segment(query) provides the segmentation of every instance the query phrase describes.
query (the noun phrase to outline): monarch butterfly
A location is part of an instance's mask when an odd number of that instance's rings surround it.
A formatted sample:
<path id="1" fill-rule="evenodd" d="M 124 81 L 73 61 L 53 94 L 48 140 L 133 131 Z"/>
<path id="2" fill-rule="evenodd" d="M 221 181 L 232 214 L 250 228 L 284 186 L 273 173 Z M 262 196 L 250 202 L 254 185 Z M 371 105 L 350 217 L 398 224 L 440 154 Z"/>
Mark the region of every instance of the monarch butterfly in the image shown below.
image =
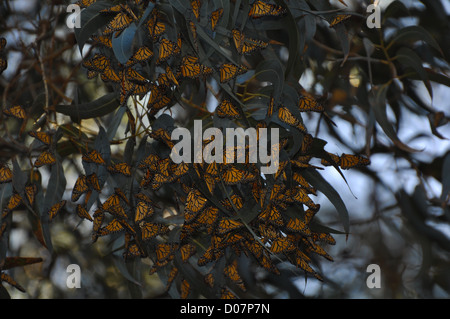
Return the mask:
<path id="1" fill-rule="evenodd" d="M 236 220 L 231 219 L 227 218 L 224 218 L 220 220 L 217 231 L 217 234 L 222 235 L 233 230 L 244 227 L 244 225 L 243 223 Z"/>
<path id="2" fill-rule="evenodd" d="M 116 187 L 115 189 L 114 187 L 114 195 L 117 195 L 119 199 L 119 201 L 121 200 L 126 203 L 126 205 L 130 206 L 130 204 L 129 200 L 127 196 L 120 188 Z"/>
<path id="3" fill-rule="evenodd" d="M 187 210 L 196 213 L 200 211 L 206 205 L 207 201 L 207 199 L 201 194 L 199 190 L 195 189 L 192 189 L 187 196 L 186 209 Z"/>
<path id="4" fill-rule="evenodd" d="M 10 198 L 6 207 L 7 210 L 10 211 L 14 210 L 16 208 L 20 205 L 22 201 L 22 197 L 17 193 L 14 193 Z"/>
<path id="5" fill-rule="evenodd" d="M 55 217 L 61 210 L 65 205 L 66 204 L 66 200 L 63 200 L 53 205 L 52 206 L 49 210 L 48 212 L 49 216 L 49 221 L 51 222 Z"/>
<path id="6" fill-rule="evenodd" d="M 99 236 L 103 236 L 119 232 L 125 230 L 122 224 L 118 219 L 113 219 L 110 223 L 100 229 L 98 233 Z"/>
<path id="7" fill-rule="evenodd" d="M 159 50 L 159 56 L 157 61 L 157 65 L 165 61 L 169 58 L 176 54 L 180 53 L 181 45 L 180 40 L 176 43 L 164 38 L 160 41 Z"/>
<path id="8" fill-rule="evenodd" d="M 45 151 L 39 155 L 34 164 L 35 167 L 40 167 L 44 165 L 54 165 L 52 164 L 56 163 L 56 159 L 54 155 L 51 151 Z"/>
<path id="9" fill-rule="evenodd" d="M 271 260 L 267 255 L 263 254 L 262 256 L 258 261 L 262 267 L 264 267 L 266 270 L 270 271 L 275 274 L 279 275 L 280 273 L 279 269 L 275 266 Z"/>
<path id="10" fill-rule="evenodd" d="M 293 180 L 298 183 L 302 187 L 310 193 L 314 195 L 316 195 L 316 189 L 308 183 L 308 182 L 300 173 L 296 172 L 294 172 L 293 176 Z"/>
<path id="11" fill-rule="evenodd" d="M 94 190 L 100 193 L 101 191 L 100 183 L 98 177 L 96 173 L 93 173 L 87 176 L 87 184 Z"/>
<path id="12" fill-rule="evenodd" d="M 310 241 L 308 241 L 304 238 L 302 238 L 303 242 L 306 244 L 308 249 L 306 250 L 309 250 L 331 261 L 333 261 L 333 258 L 320 246 Z"/>
<path id="13" fill-rule="evenodd" d="M 260 214 L 258 216 L 259 219 L 264 221 L 268 221 L 270 223 L 275 225 L 280 226 L 284 225 L 284 221 L 283 221 L 281 213 L 280 213 L 278 208 L 274 205 L 273 204 L 269 204 L 268 206 L 264 208 Z"/>
<path id="14" fill-rule="evenodd" d="M 215 287 L 214 286 L 214 280 L 215 282 L 214 275 L 211 273 L 209 273 L 204 276 L 204 282 L 211 288 Z"/>
<path id="15" fill-rule="evenodd" d="M 335 155 L 330 153 L 328 153 L 333 161 L 343 169 L 348 169 L 356 167 L 365 166 L 370 164 L 370 160 L 368 158 L 358 155 L 349 154 L 345 154 L 345 153 L 340 156 Z M 324 159 L 322 159 L 322 164 L 326 166 L 330 165 L 329 162 Z"/>
<path id="16" fill-rule="evenodd" d="M 162 185 L 170 180 L 167 176 L 163 175 L 164 174 L 157 173 L 153 178 L 152 182 L 151 183 L 152 189 L 155 190 L 159 189 Z"/>
<path id="17" fill-rule="evenodd" d="M 131 66 L 137 63 L 146 61 L 152 58 L 154 54 L 147 46 L 142 46 L 135 52 L 127 63 L 127 66 Z"/>
<path id="18" fill-rule="evenodd" d="M 83 154 L 82 159 L 84 161 L 89 163 L 93 163 L 101 165 L 106 165 L 106 163 L 101 154 L 96 150 L 91 150 L 90 152 Z"/>
<path id="19" fill-rule="evenodd" d="M 309 207 L 309 208 L 314 209 L 316 208 L 316 204 L 310 199 L 307 193 L 303 188 L 299 187 L 295 187 L 291 190 L 293 191 L 288 193 L 295 201 L 299 203 L 304 204 Z"/>
<path id="20" fill-rule="evenodd" d="M 159 99 L 156 95 L 152 94 L 156 98 L 150 98 L 147 107 L 150 111 L 151 110 L 148 114 L 153 115 L 159 110 L 167 106 L 171 103 L 172 99 L 168 96 L 161 93 L 160 92 L 159 97 Z"/>
<path id="21" fill-rule="evenodd" d="M 368 158 L 358 155 L 346 154 L 342 154 L 340 157 L 340 167 L 343 169 L 347 169 L 355 167 L 365 166 L 370 164 L 370 160 Z"/>
<path id="22" fill-rule="evenodd" d="M 236 194 L 234 194 L 230 196 L 230 199 L 228 199 L 228 198 L 222 201 L 221 200 L 221 204 L 227 208 L 228 210 L 232 211 L 234 210 L 233 206 L 238 210 L 239 210 L 243 207 L 244 201 L 242 197 Z M 230 200 L 231 198 L 231 202 L 230 204 Z"/>
<path id="23" fill-rule="evenodd" d="M 203 266 L 210 262 L 215 260 L 215 256 L 213 247 L 211 245 L 210 247 L 206 249 L 204 253 L 200 256 L 197 262 L 197 263 L 199 266 Z"/>
<path id="24" fill-rule="evenodd" d="M 267 16 L 279 16 L 285 13 L 286 12 L 284 8 L 280 6 L 275 5 L 266 3 L 262 1 L 258 0 L 259 1 L 255 1 L 249 11 L 248 16 L 252 18 L 259 18 Z"/>
<path id="25" fill-rule="evenodd" d="M 160 227 L 158 224 L 146 222 L 141 222 L 143 223 L 140 223 L 141 232 L 142 236 L 142 240 L 149 240 L 153 238 L 158 235 L 160 228 Z"/>
<path id="26" fill-rule="evenodd" d="M 329 27 L 333 27 L 338 24 L 345 20 L 349 19 L 352 16 L 348 14 L 341 14 L 336 16 L 335 16 L 331 22 L 330 23 Z"/>
<path id="27" fill-rule="evenodd" d="M 238 118 L 239 117 L 239 113 L 235 106 L 234 106 L 230 100 L 226 99 L 225 99 L 217 106 L 216 111 L 217 115 L 220 117 Z"/>
<path id="28" fill-rule="evenodd" d="M 136 206 L 135 211 L 135 222 L 138 223 L 144 219 L 144 218 L 149 217 L 154 213 L 154 210 L 152 206 L 148 203 L 144 201 L 139 201 Z"/>
<path id="29" fill-rule="evenodd" d="M 105 31 L 104 34 L 108 34 L 113 32 L 114 31 L 120 31 L 126 28 L 133 22 L 133 18 L 129 16 L 130 15 L 126 12 L 119 12 L 107 26 Z"/>
<path id="30" fill-rule="evenodd" d="M 218 166 L 216 162 L 215 161 L 210 163 L 209 163 L 206 168 L 206 173 L 211 175 L 212 176 L 218 176 L 219 172 Z"/>
<path id="31" fill-rule="evenodd" d="M 310 149 L 314 140 L 313 136 L 310 134 L 304 134 L 301 147 L 301 153 L 306 154 Z"/>
<path id="32" fill-rule="evenodd" d="M 174 176 L 179 177 L 180 177 L 188 173 L 189 169 L 189 165 L 187 163 L 181 162 L 183 163 L 178 164 L 174 172 L 173 173 Z"/>
<path id="33" fill-rule="evenodd" d="M 224 269 L 224 274 L 231 280 L 236 283 L 241 290 L 245 292 L 246 288 L 242 279 L 238 272 L 238 268 L 237 261 L 235 258 L 231 264 L 227 265 Z"/>
<path id="34" fill-rule="evenodd" d="M 194 245 L 190 243 L 188 243 L 181 246 L 180 251 L 181 258 L 183 262 L 187 262 L 190 257 L 196 252 L 196 249 Z"/>
<path id="35" fill-rule="evenodd" d="M 311 238 L 314 241 L 322 241 L 327 243 L 331 245 L 335 245 L 336 243 L 335 239 L 328 233 L 312 233 Z"/>
<path id="36" fill-rule="evenodd" d="M 76 212 L 79 217 L 83 219 L 87 219 L 91 221 L 93 221 L 93 220 L 89 213 L 84 205 L 80 204 L 79 203 L 76 207 Z"/>
<path id="37" fill-rule="evenodd" d="M 174 86 L 178 86 L 179 84 L 173 72 L 169 66 L 167 66 L 166 69 L 166 73 L 159 75 L 163 77 L 162 78 L 161 80 L 158 80 L 158 83 L 161 85 L 169 87 L 171 82 Z"/>
<path id="38" fill-rule="evenodd" d="M 246 175 L 245 176 L 245 171 L 240 170 L 235 167 L 236 166 L 231 166 L 229 169 L 225 170 L 222 174 L 222 178 L 225 183 L 229 185 L 233 185 L 239 183 L 243 181 Z"/>
<path id="39" fill-rule="evenodd" d="M 91 37 L 94 42 L 101 45 L 105 46 L 109 48 L 112 48 L 112 41 L 110 37 L 106 36 L 96 36 L 94 35 Z"/>
<path id="40" fill-rule="evenodd" d="M 197 51 L 198 51 L 198 45 L 197 41 L 198 37 L 196 24 L 192 21 L 189 21 L 189 27 L 192 34 L 194 44 Z"/>
<path id="41" fill-rule="evenodd" d="M 212 175 L 208 174 L 204 174 L 203 177 L 203 178 L 210 193 L 213 194 L 215 186 L 215 179 Z"/>
<path id="42" fill-rule="evenodd" d="M 200 76 L 201 72 L 200 64 L 197 57 L 188 55 L 183 57 L 182 60 L 180 70 L 181 68 L 181 73 L 183 77 L 195 78 L 199 76 Z"/>
<path id="43" fill-rule="evenodd" d="M 37 185 L 36 184 L 33 184 L 25 186 L 25 194 L 27 198 L 30 205 L 33 205 L 37 191 L 38 191 Z"/>
<path id="44" fill-rule="evenodd" d="M 220 299 L 235 299 L 237 298 L 228 288 L 224 287 L 222 287 L 221 290 L 221 294 Z"/>
<path id="45" fill-rule="evenodd" d="M 284 107 L 280 107 L 278 110 L 278 116 L 281 121 L 295 127 L 301 131 L 306 133 L 306 129 L 299 119 L 298 119 L 290 112 L 288 108 Z"/>
<path id="46" fill-rule="evenodd" d="M 96 2 L 98 0 L 79 0 L 77 3 L 79 6 L 83 8 L 88 7 L 92 4 Z"/>
<path id="47" fill-rule="evenodd" d="M 212 227 L 215 223 L 218 217 L 219 213 L 219 212 L 218 208 L 214 207 L 207 207 L 199 214 L 197 220 L 199 224 L 205 225 L 208 232 L 212 231 Z"/>
<path id="48" fill-rule="evenodd" d="M 200 0 L 192 0 L 190 1 L 193 13 L 197 20 L 198 22 L 200 17 L 200 12 L 201 2 Z"/>
<path id="49" fill-rule="evenodd" d="M 130 175 L 131 177 L 131 167 L 129 164 L 125 163 L 116 163 L 118 164 L 111 165 L 106 169 L 112 173 L 119 173 L 129 177 Z"/>
<path id="50" fill-rule="evenodd" d="M 160 158 L 158 155 L 154 154 L 151 154 L 145 158 L 146 159 L 142 160 L 138 166 L 138 168 L 148 168 L 152 171 L 156 171 L 158 168 L 158 164 L 160 160 Z"/>
<path id="51" fill-rule="evenodd" d="M 140 200 L 145 202 L 155 207 L 159 208 L 152 200 L 149 196 L 143 193 L 139 193 L 135 194 L 135 197 Z"/>
<path id="52" fill-rule="evenodd" d="M 165 24 L 163 22 L 157 21 L 157 16 L 156 14 L 152 16 L 152 17 L 147 23 L 147 28 L 152 39 L 155 41 L 157 40 L 159 36 L 165 32 L 166 28 Z"/>
<path id="53" fill-rule="evenodd" d="M 212 12 L 210 18 L 211 30 L 214 31 L 218 23 L 223 14 L 224 10 L 223 8 L 220 8 Z"/>
<path id="54" fill-rule="evenodd" d="M 178 267 L 173 266 L 168 276 L 166 287 L 166 291 L 168 291 L 170 289 L 171 285 L 176 277 L 179 271 Z"/>
<path id="55" fill-rule="evenodd" d="M 126 77 L 127 81 L 129 81 L 138 84 L 143 84 L 147 83 L 147 79 L 134 69 L 132 68 L 128 68 L 125 72 L 124 76 Z"/>
<path id="56" fill-rule="evenodd" d="M 101 54 L 95 54 L 95 56 L 91 59 L 83 61 L 83 64 L 87 69 L 99 72 L 103 72 L 104 71 L 106 67 L 110 66 L 110 61 L 105 55 Z"/>
<path id="57" fill-rule="evenodd" d="M 299 218 L 290 218 L 286 225 L 286 229 L 293 232 L 299 232 L 307 236 L 309 236 L 311 233 L 310 229 L 309 229 L 307 224 L 304 221 Z"/>
<path id="58" fill-rule="evenodd" d="M 26 115 L 26 113 L 24 109 L 19 105 L 17 105 L 10 108 L 3 110 L 3 112 L 5 115 L 14 117 L 18 119 L 25 119 Z"/>
<path id="59" fill-rule="evenodd" d="M 301 112 L 308 111 L 323 112 L 324 110 L 323 106 L 316 101 L 315 99 L 310 96 L 304 96 L 300 98 L 298 105 Z"/>
<path id="60" fill-rule="evenodd" d="M 162 160 L 158 163 L 158 167 L 157 171 L 166 177 L 169 177 L 169 172 L 170 158 L 167 158 Z M 163 130 L 162 133 L 162 134 L 166 139 L 170 139 L 170 137 L 168 135 L 167 131 Z"/>
<path id="61" fill-rule="evenodd" d="M 161 262 L 168 259 L 173 256 L 173 253 L 178 249 L 179 245 L 178 243 L 161 243 L 156 246 L 156 256 L 158 261 Z"/>
<path id="62" fill-rule="evenodd" d="M 181 283 L 180 292 L 180 297 L 183 299 L 187 299 L 188 296 L 191 290 L 191 286 L 188 281 L 184 279 Z"/>
<path id="63" fill-rule="evenodd" d="M 138 243 L 131 243 L 126 249 L 123 254 L 123 259 L 138 257 L 144 257 L 146 256 L 144 251 L 136 244 Z"/>
<path id="64" fill-rule="evenodd" d="M 32 137 L 36 138 L 37 139 L 41 142 L 48 146 L 49 145 L 51 144 L 52 140 L 52 139 L 51 135 L 45 132 L 39 131 L 41 132 L 31 131 L 28 134 Z"/>
<path id="65" fill-rule="evenodd" d="M 111 66 L 107 66 L 101 75 L 102 79 L 104 82 L 111 81 L 117 83 L 121 82 L 120 78 L 115 71 Z"/>
<path id="66" fill-rule="evenodd" d="M 80 175 L 77 179 L 75 183 L 74 187 L 72 191 L 71 201 L 74 202 L 75 202 L 80 198 L 82 194 L 86 193 L 89 189 L 89 188 L 86 176 L 84 175 Z"/>
<path id="67" fill-rule="evenodd" d="M 6 165 L 2 163 L 0 163 L 0 183 L 6 183 L 12 181 L 13 174 L 12 173 L 11 169 Z"/>
<path id="68" fill-rule="evenodd" d="M 221 65 L 219 70 L 220 72 L 220 82 L 223 83 L 235 78 L 235 77 L 243 74 L 249 70 L 244 66 L 237 66 L 231 63 L 226 63 Z"/>
<path id="69" fill-rule="evenodd" d="M 239 54 L 247 54 L 252 52 L 258 49 L 262 49 L 266 47 L 267 47 L 268 43 L 259 40 L 248 38 L 246 38 L 244 34 L 237 29 L 233 29 L 232 32 L 233 39 L 236 49 Z"/>
<path id="70" fill-rule="evenodd" d="M 100 229 L 104 219 L 105 215 L 103 211 L 100 210 L 102 209 L 99 209 L 95 211 L 93 215 L 93 234 L 92 238 L 93 242 L 95 242 L 97 238 L 97 235 Z"/>

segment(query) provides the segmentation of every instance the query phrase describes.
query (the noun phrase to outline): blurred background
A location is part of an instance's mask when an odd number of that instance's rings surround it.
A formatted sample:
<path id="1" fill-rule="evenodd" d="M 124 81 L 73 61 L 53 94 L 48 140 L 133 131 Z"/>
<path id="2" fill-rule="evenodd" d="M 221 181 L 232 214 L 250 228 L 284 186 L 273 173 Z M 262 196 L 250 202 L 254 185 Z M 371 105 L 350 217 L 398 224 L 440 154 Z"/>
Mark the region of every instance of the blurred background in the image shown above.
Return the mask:
<path id="1" fill-rule="evenodd" d="M 348 186 L 334 168 L 325 168 L 321 175 L 339 192 L 348 209 L 350 217 L 350 236 L 335 234 L 336 245 L 327 247 L 327 251 L 335 261 L 317 260 L 317 266 L 323 274 L 324 282 L 301 276 L 294 278 L 290 290 L 276 283 L 282 279 L 267 277 L 259 288 L 276 298 L 448 298 L 450 294 L 450 221 L 449 200 L 450 180 L 450 127 L 448 123 L 437 128 L 438 134 L 434 134 L 427 112 L 417 112 L 415 107 L 403 107 L 400 115 L 390 109 L 389 119 L 396 121 L 399 140 L 421 152 L 409 154 L 395 148 L 377 125 L 376 144 L 370 144 L 371 165 L 365 169 L 344 171 Z M 92 100 L 107 91 L 100 80 L 88 80 L 80 66 L 81 58 L 73 33 L 66 25 L 68 1 L 5 0 L 0 5 L 0 36 L 6 38 L 8 43 L 6 50 L 8 67 L 0 78 L 2 105 L 37 101 L 41 98 L 42 82 L 40 63 L 36 63 L 36 54 L 42 54 L 51 85 L 58 84 L 50 89 L 59 103 L 69 102 L 79 87 Z M 43 263 L 11 269 L 8 273 L 27 290 L 25 294 L 5 284 L 12 298 L 130 298 L 126 266 L 112 252 L 106 241 L 91 242 L 89 221 L 80 222 L 76 216 L 68 214 L 54 223 L 51 232 L 54 251 L 52 255 L 42 246 L 33 234 L 32 225 L 24 212 L 14 212 L 13 221 L 15 226 L 10 234 L 8 256 L 42 257 Z M 361 108 L 342 105 L 331 84 L 324 84 L 327 70 L 315 62 L 317 50 L 324 49 L 313 41 L 306 52 L 305 66 L 299 83 L 308 91 L 321 96 L 326 89 L 337 102 L 326 106 L 337 128 L 328 127 L 317 114 L 308 115 L 304 120 L 307 128 L 328 142 L 326 150 L 332 153 L 352 153 L 356 150 L 363 151 L 367 145 L 365 140 L 367 115 Z M 450 5 L 446 0 L 411 1 L 400 1 L 408 12 L 383 23 L 383 33 L 396 27 L 421 24 L 436 40 L 446 55 L 439 61 L 449 77 Z M 450 88 L 444 84 L 432 82 L 433 98 L 421 80 L 410 80 L 418 101 L 408 101 L 412 105 L 421 103 L 436 113 L 441 112 L 447 119 L 450 115 Z M 335 229 L 341 229 L 338 213 L 326 197 L 319 193 L 313 200 L 321 205 L 319 220 Z M 348 96 L 357 91 L 359 86 L 367 84 L 367 75 L 353 65 L 350 58 L 348 75 L 342 88 Z M 158 298 L 164 291 L 164 286 L 158 276 L 143 273 L 143 298 Z M 81 289 L 70 289 L 66 287 L 67 266 L 74 263 L 80 265 L 82 273 Z M 381 271 L 381 288 L 367 288 L 366 281 L 370 273 L 366 271 L 369 264 L 378 264 Z M 332 1 L 335 7 L 361 13 L 370 2 L 346 0 L 347 8 L 339 1 Z M 8 158 L 10 152 L 21 151 L 8 149 L 2 145 L 1 158 Z M 73 176 L 67 175 L 68 188 L 74 183 L 78 173 L 74 170 Z M 382 15 L 392 1 L 381 0 Z M 42 171 L 43 186 L 49 172 Z M 321 40 L 321 29 L 317 28 L 317 41 Z M 67 199 L 72 192 L 67 189 Z M 91 48 L 87 44 L 84 53 Z"/>

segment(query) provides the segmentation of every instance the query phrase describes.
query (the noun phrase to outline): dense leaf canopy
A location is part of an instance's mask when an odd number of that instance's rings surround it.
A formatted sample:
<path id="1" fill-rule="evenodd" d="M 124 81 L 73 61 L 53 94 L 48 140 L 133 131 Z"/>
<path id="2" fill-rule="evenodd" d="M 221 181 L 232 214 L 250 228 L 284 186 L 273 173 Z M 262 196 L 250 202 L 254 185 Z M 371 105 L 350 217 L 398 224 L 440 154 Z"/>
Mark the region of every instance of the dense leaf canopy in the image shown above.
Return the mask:
<path id="1" fill-rule="evenodd" d="M 397 0 L 381 6 L 360 1 L 139 0 L 118 1 L 79 0 L 80 13 L 71 16 L 80 26 L 70 30 L 66 11 L 69 1 L 4 1 L 0 6 L 1 21 L 0 86 L 2 112 L 0 116 L 0 264 L 2 297 L 26 293 L 30 297 L 102 297 L 239 298 L 314 297 L 397 296 L 448 296 L 450 289 L 448 273 L 450 242 L 449 232 L 450 166 L 448 121 L 450 18 L 441 1 L 424 0 L 409 6 Z M 192 133 L 194 156 L 185 162 L 175 161 L 172 155 L 181 141 L 173 133 L 181 130 Z M 65 268 L 72 263 L 81 267 L 85 289 L 67 289 Z M 366 287 L 366 266 L 378 263 L 383 275 L 383 289 L 376 291 Z M 252 143 L 234 146 L 234 136 L 225 135 L 226 130 L 258 133 Z M 224 135 L 201 135 L 198 142 L 194 137 L 200 120 L 202 129 L 217 128 Z M 264 139 L 270 151 L 253 157 L 254 145 L 261 147 Z M 263 129 L 279 131 L 279 138 L 262 136 Z M 321 289 L 307 293 L 310 283 L 318 284 Z M 272 155 L 272 163 L 263 160 L 261 155 Z M 268 173 L 269 164 L 276 164 L 276 171 Z M 204 159 L 208 151 L 214 160 Z"/>

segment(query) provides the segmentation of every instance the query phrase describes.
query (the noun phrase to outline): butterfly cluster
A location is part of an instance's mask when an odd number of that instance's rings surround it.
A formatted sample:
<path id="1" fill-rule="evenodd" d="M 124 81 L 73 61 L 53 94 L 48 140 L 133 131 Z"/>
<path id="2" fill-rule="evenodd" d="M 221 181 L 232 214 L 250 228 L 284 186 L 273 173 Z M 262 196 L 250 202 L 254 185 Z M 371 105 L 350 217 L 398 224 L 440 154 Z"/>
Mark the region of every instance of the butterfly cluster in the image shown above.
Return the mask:
<path id="1" fill-rule="evenodd" d="M 131 132 L 123 154 L 112 154 L 111 141 L 102 126 L 96 139 L 91 139 L 82 132 L 75 132 L 61 125 L 57 133 L 41 129 L 28 132 L 33 141 L 31 152 L 34 158 L 29 179 L 22 189 L 14 189 L 2 212 L 0 236 L 7 230 L 10 213 L 24 205 L 31 209 L 36 206 L 36 198 L 44 191 L 32 173 L 47 168 L 54 177 L 61 173 L 63 160 L 57 151 L 62 141 L 74 145 L 80 154 L 82 169 L 71 189 L 70 198 L 64 198 L 62 193 L 46 203 L 43 222 L 50 224 L 63 212 L 70 213 L 81 222 L 92 223 L 92 242 L 107 240 L 120 242 L 124 261 L 147 257 L 151 265 L 148 272 L 162 274 L 168 291 L 175 292 L 182 298 L 197 296 L 235 298 L 245 294 L 249 288 L 240 268 L 243 257 L 260 270 L 280 274 L 280 263 L 288 262 L 307 275 L 323 279 L 312 263 L 315 255 L 334 260 L 324 249 L 324 244 L 335 244 L 335 240 L 327 228 L 317 226 L 315 217 L 321 206 L 312 200 L 317 193 L 313 172 L 326 166 L 332 166 L 339 170 L 368 165 L 370 160 L 360 155 L 343 154 L 339 156 L 325 151 L 323 142 L 309 133 L 302 114 L 316 112 L 326 116 L 325 107 L 314 97 L 303 91 L 262 91 L 249 97 L 238 93 L 237 77 L 255 69 L 252 60 L 255 56 L 264 59 L 264 51 L 273 52 L 279 43 L 245 25 L 230 25 L 235 13 L 243 14 L 249 24 L 279 19 L 286 14 L 285 8 L 269 1 L 258 0 L 232 10 L 227 6 L 217 8 L 212 1 L 196 0 L 178 1 L 175 8 L 163 1 L 133 0 L 111 4 L 98 13 L 109 18 L 108 23 L 90 38 L 92 49 L 82 63 L 89 79 L 99 78 L 119 95 L 120 105 L 128 115 L 127 132 Z M 219 88 L 214 111 L 198 106 L 211 122 L 222 123 L 224 129 L 229 126 L 263 128 L 276 127 L 283 130 L 282 139 L 268 151 L 280 153 L 276 173 L 269 175 L 261 173 L 263 164 L 251 162 L 250 145 L 233 147 L 232 151 L 223 143 L 223 161 L 196 161 L 192 163 L 175 163 L 169 155 L 177 141 L 170 135 L 177 125 L 169 114 L 172 106 L 187 100 L 187 92 L 209 89 L 212 82 Z M 126 61 L 117 59 L 117 40 L 132 27 L 139 29 L 131 47 L 132 52 Z M 138 97 L 145 100 L 143 107 L 151 123 L 143 138 L 136 128 L 146 126 L 130 112 Z M 27 110 L 18 105 L 2 111 L 4 115 L 23 120 L 27 119 Z M 0 183 L 13 183 L 13 171 L 6 163 L 0 165 Z M 264 114 L 257 119 L 247 104 L 248 100 L 257 102 Z M 88 10 L 97 0 L 81 0 L 77 4 Z M 215 142 L 213 138 L 202 140 L 200 148 L 206 150 Z M 168 192 L 173 202 L 171 208 L 160 198 Z M 137 151 L 133 152 L 137 138 L 141 138 Z M 207 49 L 216 46 L 216 53 Z"/>

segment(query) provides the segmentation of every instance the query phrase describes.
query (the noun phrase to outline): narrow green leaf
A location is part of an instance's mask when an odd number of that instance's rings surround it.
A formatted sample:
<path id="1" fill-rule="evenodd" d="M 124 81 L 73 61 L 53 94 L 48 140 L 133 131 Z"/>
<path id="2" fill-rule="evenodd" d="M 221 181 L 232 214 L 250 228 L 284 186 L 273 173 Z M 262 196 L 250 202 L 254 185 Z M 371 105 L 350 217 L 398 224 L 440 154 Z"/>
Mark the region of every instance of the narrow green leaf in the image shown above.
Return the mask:
<path id="1" fill-rule="evenodd" d="M 100 117 L 110 113 L 119 107 L 120 103 L 118 99 L 118 92 L 113 92 L 105 95 L 98 99 L 91 102 L 81 104 L 69 105 L 59 105 L 55 106 L 55 111 L 72 117 L 73 121 L 78 121 L 82 119 L 87 119 L 91 118 Z"/>
<path id="2" fill-rule="evenodd" d="M 12 161 L 13 167 L 12 173 L 13 172 L 12 184 L 15 191 L 21 194 L 24 192 L 26 181 L 27 183 L 27 177 L 25 173 L 23 172 L 16 159 L 14 157 Z"/>
<path id="3" fill-rule="evenodd" d="M 344 202 L 341 198 L 339 194 L 316 170 L 311 169 L 307 169 L 303 171 L 303 175 L 308 182 L 309 182 L 327 197 L 337 210 L 339 216 L 344 229 L 345 233 L 349 233 L 350 224 L 349 221 L 349 214 Z"/>
<path id="4" fill-rule="evenodd" d="M 429 92 L 431 98 L 433 97 L 431 84 L 428 75 L 423 66 L 421 58 L 416 54 L 413 50 L 406 47 L 401 47 L 397 52 L 396 56 L 399 62 L 406 67 L 410 67 L 417 73 Z"/>
<path id="5" fill-rule="evenodd" d="M 50 208 L 53 205 L 61 200 L 63 195 L 65 191 L 66 183 L 66 179 L 62 165 L 59 159 L 51 168 L 50 176 L 46 192 L 44 201 L 43 212 L 47 212 Z"/>
<path id="6" fill-rule="evenodd" d="M 402 44 L 406 44 L 415 42 L 419 41 L 423 41 L 435 49 L 443 56 L 443 53 L 439 45 L 435 39 L 429 34 L 427 30 L 420 26 L 409 26 L 399 30 L 391 41 L 389 45 L 392 43 L 397 44 L 401 43 Z"/>
<path id="7" fill-rule="evenodd" d="M 375 115 L 376 120 L 383 130 L 385 134 L 389 137 L 394 144 L 401 149 L 407 152 L 418 152 L 419 150 L 410 147 L 402 142 L 398 137 L 392 125 L 389 121 L 387 117 L 387 103 L 386 98 L 389 85 L 384 85 L 380 87 L 374 86 L 372 90 L 372 94 L 370 95 L 369 100 Z"/>
<path id="8" fill-rule="evenodd" d="M 344 23 L 340 23 L 333 27 L 334 28 L 339 39 L 341 44 L 342 50 L 344 54 L 343 63 L 342 61 L 341 66 L 345 63 L 348 57 L 350 49 L 350 44 L 348 36 L 348 32 L 345 27 Z"/>

